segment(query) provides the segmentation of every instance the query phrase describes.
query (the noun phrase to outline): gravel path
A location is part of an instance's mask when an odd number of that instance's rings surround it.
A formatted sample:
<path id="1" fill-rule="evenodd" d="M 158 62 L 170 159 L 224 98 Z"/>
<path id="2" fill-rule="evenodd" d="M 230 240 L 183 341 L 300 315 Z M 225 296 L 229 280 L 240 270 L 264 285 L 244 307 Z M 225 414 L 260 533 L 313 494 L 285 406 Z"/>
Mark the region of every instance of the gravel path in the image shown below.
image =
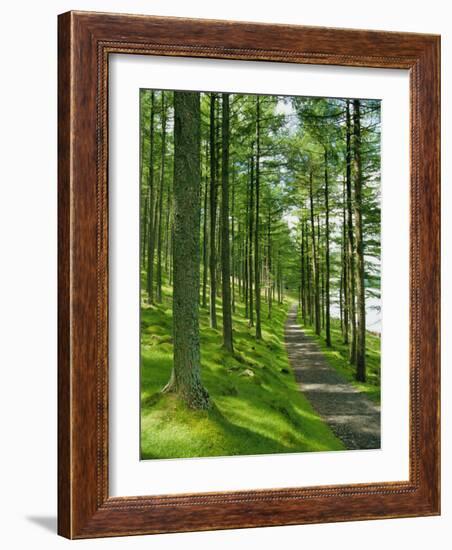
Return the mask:
<path id="1" fill-rule="evenodd" d="M 318 345 L 303 332 L 297 322 L 297 305 L 295 304 L 289 313 L 285 328 L 285 340 L 288 356 L 301 390 L 321 417 L 325 420 L 337 437 L 341 439 L 348 449 L 371 449 L 380 448 L 380 407 L 371 401 L 347 381 L 332 367 L 328 363 Z"/>

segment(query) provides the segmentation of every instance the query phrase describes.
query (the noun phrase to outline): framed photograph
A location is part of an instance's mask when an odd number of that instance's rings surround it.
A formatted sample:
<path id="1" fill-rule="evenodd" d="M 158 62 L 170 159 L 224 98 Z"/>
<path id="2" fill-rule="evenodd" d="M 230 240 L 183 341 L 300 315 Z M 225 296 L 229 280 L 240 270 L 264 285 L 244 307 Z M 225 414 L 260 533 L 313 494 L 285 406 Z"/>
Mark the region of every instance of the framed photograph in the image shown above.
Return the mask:
<path id="1" fill-rule="evenodd" d="M 63 537 L 78 538 L 434 515 L 440 512 L 439 349 L 440 198 L 439 95 L 440 37 L 429 35 L 69 11 L 59 17 L 59 176 L 59 362 L 58 383 L 59 413 L 58 530 Z"/>

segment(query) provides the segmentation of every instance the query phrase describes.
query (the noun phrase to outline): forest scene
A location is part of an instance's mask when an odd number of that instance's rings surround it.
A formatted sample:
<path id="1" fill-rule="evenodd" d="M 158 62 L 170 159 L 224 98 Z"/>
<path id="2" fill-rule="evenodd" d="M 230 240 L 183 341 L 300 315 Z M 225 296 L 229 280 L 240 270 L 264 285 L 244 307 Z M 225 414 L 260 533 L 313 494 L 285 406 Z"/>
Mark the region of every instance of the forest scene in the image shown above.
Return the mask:
<path id="1" fill-rule="evenodd" d="M 381 322 L 380 283 L 380 153 L 381 113 L 379 100 L 140 89 L 140 149 L 141 459 L 156 459 L 369 449 L 380 449 L 380 344 Z"/>

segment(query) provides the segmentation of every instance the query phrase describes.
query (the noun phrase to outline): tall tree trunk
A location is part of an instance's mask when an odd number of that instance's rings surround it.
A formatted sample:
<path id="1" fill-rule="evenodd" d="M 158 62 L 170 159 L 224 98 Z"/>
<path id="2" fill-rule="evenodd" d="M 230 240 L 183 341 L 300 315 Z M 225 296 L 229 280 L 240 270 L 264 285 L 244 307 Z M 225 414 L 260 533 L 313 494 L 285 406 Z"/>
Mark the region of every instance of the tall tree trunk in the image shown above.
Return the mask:
<path id="1" fill-rule="evenodd" d="M 354 109 L 353 114 L 353 130 L 354 140 L 353 144 L 354 156 L 354 175 L 355 207 L 354 211 L 355 215 L 355 223 L 357 270 L 357 337 L 356 354 L 357 380 L 364 382 L 366 379 L 366 364 L 365 357 L 366 335 L 365 289 L 364 249 L 363 236 L 362 205 L 362 174 L 361 151 L 361 133 L 360 110 L 360 100 L 353 100 Z"/>
<path id="2" fill-rule="evenodd" d="M 243 249 L 242 226 L 239 218 L 238 217 L 238 226 L 237 230 L 236 239 L 238 242 L 238 250 L 236 266 L 237 274 L 237 279 L 239 300 L 243 302 L 244 298 L 243 293 L 243 283 L 244 279 L 243 268 Z"/>
<path id="3" fill-rule="evenodd" d="M 215 122 L 215 113 L 216 95 L 213 93 L 210 94 L 210 255 L 209 259 L 210 277 L 210 326 L 217 329 L 216 302 L 216 238 L 216 214 L 217 206 L 216 161 L 216 145 Z"/>
<path id="4" fill-rule="evenodd" d="M 317 335 L 320 335 L 321 330 L 320 325 L 320 303 L 319 280 L 318 257 L 318 253 L 316 243 L 313 196 L 313 173 L 311 167 L 309 177 L 309 187 L 310 209 L 311 227 L 312 249 L 312 272 L 314 280 L 314 309 L 315 331 Z"/>
<path id="5" fill-rule="evenodd" d="M 162 238 L 163 224 L 162 220 L 163 212 L 163 199 L 164 189 L 165 171 L 166 149 L 166 115 L 165 92 L 161 91 L 161 109 L 162 111 L 161 116 L 162 132 L 161 155 L 161 168 L 160 181 L 158 215 L 157 251 L 157 289 L 156 296 L 157 302 L 162 303 Z"/>
<path id="6" fill-rule="evenodd" d="M 249 326 L 254 327 L 254 314 L 253 291 L 253 242 L 254 220 L 254 155 L 253 153 L 250 160 L 251 164 L 250 176 L 249 211 L 249 246 L 248 269 L 249 281 L 248 285 L 249 303 Z M 254 152 L 254 143 L 252 146 L 252 152 Z"/>
<path id="7" fill-rule="evenodd" d="M 174 225 L 174 268 L 173 321 L 174 357 L 171 379 L 163 391 L 174 392 L 192 409 L 208 409 L 211 405 L 208 394 L 201 381 L 199 314 L 200 254 L 200 219 L 199 215 L 200 199 L 200 95 L 196 92 L 174 92 L 174 206 L 175 210 Z"/>
<path id="8" fill-rule="evenodd" d="M 142 237 L 141 260 L 141 264 L 144 268 L 146 265 L 146 254 L 148 242 L 148 217 L 149 203 L 148 205 L 149 199 L 149 192 L 146 188 L 143 193 L 144 197 L 143 218 L 141 226 Z"/>
<path id="9" fill-rule="evenodd" d="M 347 206 L 348 250 L 348 256 L 349 264 L 348 268 L 349 280 L 349 299 L 350 307 L 349 307 L 351 331 L 349 354 L 350 363 L 356 364 L 356 322 L 355 299 L 355 265 L 354 258 L 355 254 L 352 209 L 352 193 L 351 170 L 351 128 L 350 105 L 350 100 L 347 100 L 346 105 L 346 172 Z"/>
<path id="10" fill-rule="evenodd" d="M 218 190 L 221 186 L 221 167 L 220 169 L 222 143 L 221 142 L 221 126 L 220 103 L 220 96 L 217 96 L 216 123 L 215 131 L 216 131 L 216 171 L 217 204 L 217 213 L 216 218 L 217 222 L 216 237 L 217 241 L 216 242 L 217 249 L 216 258 L 216 292 L 217 298 L 221 298 L 222 292 L 222 277 L 221 254 L 221 244 L 222 240 L 221 231 L 221 193 L 218 195 Z"/>
<path id="11" fill-rule="evenodd" d="M 301 253 L 301 263 L 300 268 L 301 272 L 300 283 L 301 312 L 302 316 L 303 324 L 306 325 L 306 291 L 305 268 L 305 241 L 304 220 L 301 220 Z"/>
<path id="12" fill-rule="evenodd" d="M 326 309 L 325 288 L 325 271 L 323 259 L 322 260 L 319 267 L 320 275 L 321 283 L 320 281 L 321 297 L 321 329 L 324 330 L 325 328 L 325 318 L 326 314 L 325 309 Z M 320 252 L 319 254 L 321 257 L 322 255 Z"/>
<path id="13" fill-rule="evenodd" d="M 140 198 L 143 202 L 141 225 L 140 229 L 141 235 L 141 249 L 140 256 L 141 260 L 140 269 L 145 266 L 146 249 L 147 239 L 147 204 L 148 196 L 146 186 L 143 182 L 144 178 L 144 150 L 145 136 L 144 113 L 142 104 L 143 102 L 144 94 L 142 90 L 140 97 Z"/>
<path id="14" fill-rule="evenodd" d="M 312 271 L 312 260 L 308 244 L 309 238 L 308 222 L 306 221 L 305 229 L 306 239 L 306 261 L 307 283 L 307 310 L 309 318 L 309 324 L 313 326 L 313 319 L 314 321 L 313 312 L 313 305 L 314 301 L 313 296 Z"/>
<path id="15" fill-rule="evenodd" d="M 171 180 L 169 180 L 167 188 L 166 213 L 165 228 L 165 272 L 167 277 L 169 278 L 169 260 L 170 252 L 171 230 L 171 196 L 172 192 L 171 187 Z"/>
<path id="16" fill-rule="evenodd" d="M 155 95 L 153 90 L 151 93 L 150 132 L 149 130 L 150 138 L 149 167 L 149 179 L 148 184 L 149 200 L 148 244 L 147 265 L 147 287 L 148 303 L 151 304 L 154 302 L 154 280 L 153 282 L 155 237 L 154 230 L 154 205 L 155 201 L 154 178 L 154 128 L 155 106 Z"/>
<path id="17" fill-rule="evenodd" d="M 268 319 L 272 319 L 272 302 L 273 298 L 272 293 L 272 268 L 273 270 L 272 261 L 272 243 L 271 234 L 271 212 L 269 204 L 268 211 L 267 239 L 268 244 L 267 257 L 268 283 L 267 281 L 268 289 Z"/>
<path id="18" fill-rule="evenodd" d="M 328 169 L 328 159 L 327 150 L 325 149 L 324 161 L 325 163 L 325 303 L 325 318 L 326 345 L 331 348 L 331 338 L 330 315 L 330 258 L 329 239 L 330 235 L 329 220 L 329 192 Z"/>
<path id="19" fill-rule="evenodd" d="M 249 300 L 249 232 L 249 186 L 247 181 L 246 188 L 246 209 L 245 216 L 244 239 L 245 240 L 244 247 L 244 287 L 245 309 L 245 316 L 248 320 L 250 315 Z"/>
<path id="20" fill-rule="evenodd" d="M 174 220 L 171 224 L 170 233 L 170 240 L 169 261 L 169 285 L 172 286 L 173 284 L 173 271 L 174 263 L 173 259 L 174 253 Z"/>
<path id="21" fill-rule="evenodd" d="M 217 298 L 221 298 L 222 294 L 222 276 L 221 253 L 222 244 L 221 225 L 221 194 L 219 197 L 217 193 L 217 217 L 216 240 L 217 238 L 216 247 L 216 282 Z M 217 178 L 220 178 L 220 170 L 218 165 Z M 219 188 L 221 185 L 221 181 L 219 181 L 218 186 Z M 221 150 L 217 152 L 221 155 L 221 151 Z"/>
<path id="22" fill-rule="evenodd" d="M 343 307 L 343 341 L 345 345 L 349 345 L 349 304 L 348 281 L 348 268 L 349 262 L 348 262 L 347 239 L 347 218 L 346 214 L 347 210 L 346 205 L 346 183 L 344 179 L 343 186 L 343 205 L 342 242 L 342 285 Z"/>
<path id="23" fill-rule="evenodd" d="M 208 234 L 207 230 L 208 224 L 207 225 L 208 215 L 208 189 L 209 185 L 208 176 L 207 166 L 208 162 L 208 146 L 206 140 L 205 172 L 204 198 L 203 209 L 203 270 L 202 293 L 202 307 L 205 308 L 207 307 L 207 288 L 208 266 Z"/>
<path id="24" fill-rule="evenodd" d="M 343 305 L 343 269 L 342 260 L 341 262 L 341 269 L 339 281 L 339 305 L 340 321 L 341 333 L 343 336 L 344 332 L 344 321 L 343 310 L 344 312 Z"/>
<path id="25" fill-rule="evenodd" d="M 319 290 L 320 294 L 320 308 L 321 326 L 321 330 L 323 330 L 325 326 L 325 291 L 324 270 L 324 266 L 322 245 L 320 229 L 320 212 L 317 212 L 317 247 L 318 267 L 320 282 Z"/>
<path id="26" fill-rule="evenodd" d="M 221 248 L 222 278 L 222 301 L 223 323 L 223 344 L 226 350 L 232 353 L 233 349 L 232 321 L 231 304 L 230 269 L 229 216 L 229 95 L 223 92 L 222 97 L 222 190 L 221 211 L 221 237 L 222 235 Z"/>
<path id="27" fill-rule="evenodd" d="M 260 135 L 260 96 L 258 95 L 256 99 L 256 176 L 255 180 L 256 196 L 256 205 L 255 236 L 255 290 L 256 323 L 256 340 L 262 340 L 261 319 L 261 304 L 260 257 L 260 245 L 259 241 L 260 221 L 259 219 L 260 215 Z"/>
<path id="28" fill-rule="evenodd" d="M 234 163 L 232 163 L 232 194 L 231 217 L 231 261 L 232 283 L 232 312 L 235 313 L 236 309 L 236 292 L 235 288 L 236 284 L 236 267 L 237 263 L 236 258 L 236 251 L 235 218 L 235 174 Z"/>

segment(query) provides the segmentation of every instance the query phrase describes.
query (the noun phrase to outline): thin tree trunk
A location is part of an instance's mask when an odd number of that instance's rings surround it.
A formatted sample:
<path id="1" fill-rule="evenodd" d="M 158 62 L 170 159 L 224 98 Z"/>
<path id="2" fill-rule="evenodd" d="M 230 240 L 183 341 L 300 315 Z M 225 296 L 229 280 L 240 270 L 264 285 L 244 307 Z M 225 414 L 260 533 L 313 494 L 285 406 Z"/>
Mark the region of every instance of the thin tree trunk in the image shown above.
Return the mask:
<path id="1" fill-rule="evenodd" d="M 253 242 L 254 220 L 254 155 L 252 155 L 250 161 L 251 161 L 250 180 L 249 209 L 249 247 L 248 268 L 249 282 L 248 286 L 249 302 L 249 326 L 254 327 L 254 314 L 253 291 Z M 254 151 L 254 143 L 251 150 Z"/>
<path id="2" fill-rule="evenodd" d="M 169 278 L 169 258 L 170 252 L 171 230 L 171 225 L 170 221 L 171 217 L 171 193 L 172 195 L 171 187 L 171 183 L 169 180 L 167 188 L 166 215 L 165 228 L 165 272 L 167 277 Z"/>
<path id="3" fill-rule="evenodd" d="M 361 134 L 360 111 L 360 100 L 354 100 L 353 122 L 354 136 L 353 146 L 354 152 L 354 182 L 355 200 L 354 204 L 356 245 L 357 287 L 357 335 L 356 356 L 357 380 L 364 382 L 366 379 L 366 365 L 365 356 L 366 334 L 365 293 L 365 284 L 363 231 L 362 212 L 362 176 L 361 153 Z"/>
<path id="4" fill-rule="evenodd" d="M 330 309 L 330 258 L 329 239 L 330 235 L 329 220 L 329 192 L 328 169 L 328 158 L 327 151 L 325 148 L 325 160 L 324 158 L 325 166 L 325 272 L 325 309 L 326 307 L 325 315 L 326 317 L 325 322 L 326 344 L 329 348 L 331 345 Z"/>
<path id="5" fill-rule="evenodd" d="M 308 245 L 309 237 L 308 222 L 306 221 L 305 229 L 306 237 L 306 260 L 307 282 L 307 309 L 309 316 L 309 324 L 312 325 L 313 323 L 313 307 L 314 299 L 313 301 L 312 278 L 312 261 L 311 256 Z"/>
<path id="6" fill-rule="evenodd" d="M 349 280 L 349 298 L 350 308 L 349 306 L 351 331 L 349 354 L 350 363 L 356 364 L 356 323 L 355 300 L 355 266 L 354 257 L 355 253 L 353 228 L 352 205 L 351 159 L 351 130 L 350 107 L 350 101 L 347 99 L 346 108 L 346 179 L 347 201 L 347 207 L 348 247 L 348 254 L 349 264 L 348 268 Z"/>
<path id="7" fill-rule="evenodd" d="M 147 287 L 148 303 L 153 305 L 154 299 L 153 289 L 154 283 L 153 279 L 154 261 L 154 247 L 155 243 L 154 226 L 154 204 L 155 200 L 154 179 L 154 128 L 155 102 L 154 91 L 151 91 L 150 133 L 149 171 L 149 179 L 148 183 L 149 197 L 149 212 L 148 235 L 147 275 Z"/>
<path id="8" fill-rule="evenodd" d="M 305 240 L 304 221 L 302 220 L 300 225 L 301 227 L 301 263 L 300 270 L 301 268 L 300 288 L 301 308 L 301 312 L 304 326 L 306 323 L 306 291 L 305 268 Z"/>
<path id="9" fill-rule="evenodd" d="M 223 323 L 223 344 L 226 350 L 232 353 L 233 349 L 232 321 L 231 304 L 230 269 L 229 224 L 229 95 L 223 92 L 222 97 L 222 191 L 221 210 L 221 235 L 222 239 L 221 246 L 222 280 L 222 301 Z"/>
<path id="10" fill-rule="evenodd" d="M 267 281 L 268 289 L 268 319 L 272 319 L 272 303 L 273 299 L 272 294 L 272 268 L 273 270 L 272 261 L 272 255 L 271 222 L 271 212 L 269 204 L 268 215 L 267 237 L 268 245 L 267 255 L 268 283 Z"/>
<path id="11" fill-rule="evenodd" d="M 146 252 L 148 241 L 148 214 L 149 204 L 148 206 L 149 198 L 149 192 L 146 188 L 144 191 L 144 199 L 143 218 L 141 226 L 142 236 L 141 262 L 141 264 L 144 268 L 146 265 Z"/>
<path id="12" fill-rule="evenodd" d="M 209 259 L 210 275 L 210 326 L 217 329 L 216 302 L 216 218 L 217 202 L 216 197 L 217 193 L 216 184 L 216 156 L 215 111 L 216 95 L 213 93 L 210 94 L 210 255 Z"/>
<path id="13" fill-rule="evenodd" d="M 174 206 L 175 210 L 174 243 L 174 272 L 173 317 L 174 358 L 171 378 L 163 391 L 176 393 L 191 409 L 209 409 L 211 404 L 208 394 L 201 381 L 200 339 L 199 322 L 199 299 L 200 273 L 199 269 L 200 257 L 200 220 L 199 216 L 200 196 L 200 95 L 196 92 L 174 92 L 175 121 L 174 126 Z"/>
<path id="14" fill-rule="evenodd" d="M 218 190 L 221 186 L 220 175 L 221 177 L 221 170 L 220 166 L 222 145 L 221 140 L 221 129 L 220 106 L 220 96 L 217 96 L 216 123 L 215 132 L 216 130 L 216 175 L 217 211 L 216 218 L 217 222 L 216 237 L 217 241 L 216 244 L 217 248 L 216 259 L 216 292 L 217 298 L 221 298 L 222 292 L 222 277 L 221 254 L 221 245 L 222 241 L 221 230 L 221 192 L 219 195 Z"/>
<path id="15" fill-rule="evenodd" d="M 162 104 L 161 102 L 162 115 L 161 113 L 162 131 L 161 159 L 160 190 L 159 188 L 158 224 L 157 247 L 157 286 L 156 299 L 160 304 L 162 301 L 162 237 L 163 225 L 162 221 L 163 209 L 163 197 L 165 173 L 166 145 L 166 115 L 165 92 L 162 90 L 161 95 Z"/>
<path id="16" fill-rule="evenodd" d="M 216 246 L 216 292 L 217 298 L 221 298 L 222 294 L 222 279 L 221 250 L 222 246 L 221 223 L 221 193 L 219 196 L 217 191 L 217 217 L 216 239 L 217 239 Z M 217 178 L 221 177 L 220 176 L 220 168 L 218 163 L 217 166 Z M 217 152 L 219 156 L 221 154 L 221 150 Z M 221 180 L 217 186 L 220 187 L 221 185 Z"/>
<path id="17" fill-rule="evenodd" d="M 342 243 L 342 282 L 343 304 L 343 341 L 347 346 L 349 343 L 349 303 L 348 280 L 348 266 L 347 235 L 347 218 L 346 214 L 347 210 L 346 205 L 346 183 L 344 179 L 343 186 L 343 214 Z"/>
<path id="18" fill-rule="evenodd" d="M 143 183 L 144 175 L 144 149 L 145 135 L 143 111 L 142 104 L 144 95 L 140 95 L 140 198 L 145 202 L 142 209 L 141 232 L 141 250 L 140 255 L 141 261 L 140 268 L 145 266 L 146 249 L 147 239 L 147 201 L 148 199 L 146 187 Z"/>
<path id="19" fill-rule="evenodd" d="M 256 340 L 262 340 L 261 319 L 261 304 L 260 257 L 260 245 L 259 241 L 260 221 L 259 219 L 260 215 L 260 96 L 258 95 L 256 99 L 256 176 L 255 180 L 256 202 L 255 239 L 255 293 L 256 321 Z"/>
<path id="20" fill-rule="evenodd" d="M 343 336 L 344 332 L 344 326 L 343 305 L 343 269 L 342 260 L 341 262 L 341 270 L 339 282 L 339 303 L 340 321 L 341 333 Z"/>
<path id="21" fill-rule="evenodd" d="M 232 312 L 235 313 L 236 309 L 236 267 L 237 263 L 236 258 L 236 251 L 235 218 L 235 177 L 234 162 L 232 168 L 232 194 L 231 217 L 231 261 L 232 283 Z"/>
<path id="22" fill-rule="evenodd" d="M 243 245 L 242 230 L 242 226 L 239 218 L 238 222 L 238 226 L 236 238 L 238 242 L 238 255 L 236 264 L 237 274 L 237 281 L 238 287 L 239 301 L 243 301 L 243 282 L 244 278 L 243 271 Z"/>
<path id="23" fill-rule="evenodd" d="M 169 285 L 172 286 L 173 284 L 173 269 L 174 263 L 173 259 L 174 255 L 174 222 L 171 223 L 170 234 L 170 248 L 169 253 L 170 251 L 169 258 Z"/>
<path id="24" fill-rule="evenodd" d="M 320 212 L 317 215 L 317 247 L 318 267 L 320 282 L 319 290 L 320 294 L 320 308 L 321 330 L 325 329 L 325 291 L 324 270 L 324 266 L 322 244 L 321 240 L 320 227 Z"/>
<path id="25" fill-rule="evenodd" d="M 246 210 L 245 217 L 244 238 L 245 242 L 244 251 L 244 286 L 245 308 L 245 316 L 248 320 L 250 315 L 249 306 L 249 241 L 249 186 L 247 181 L 246 190 Z"/>
<path id="26" fill-rule="evenodd" d="M 209 185 L 207 168 L 208 160 L 208 147 L 206 142 L 205 171 L 204 199 L 203 208 L 203 270 L 202 293 L 202 307 L 205 308 L 207 307 L 207 288 L 208 266 L 208 233 L 207 229 L 208 225 L 207 223 L 208 217 L 208 189 Z"/>
<path id="27" fill-rule="evenodd" d="M 312 272 L 314 280 L 314 309 L 315 331 L 317 335 L 320 335 L 320 311 L 319 280 L 318 257 L 316 242 L 313 197 L 313 177 L 312 168 L 310 168 L 309 185 L 310 208 L 311 228 L 312 250 Z"/>

